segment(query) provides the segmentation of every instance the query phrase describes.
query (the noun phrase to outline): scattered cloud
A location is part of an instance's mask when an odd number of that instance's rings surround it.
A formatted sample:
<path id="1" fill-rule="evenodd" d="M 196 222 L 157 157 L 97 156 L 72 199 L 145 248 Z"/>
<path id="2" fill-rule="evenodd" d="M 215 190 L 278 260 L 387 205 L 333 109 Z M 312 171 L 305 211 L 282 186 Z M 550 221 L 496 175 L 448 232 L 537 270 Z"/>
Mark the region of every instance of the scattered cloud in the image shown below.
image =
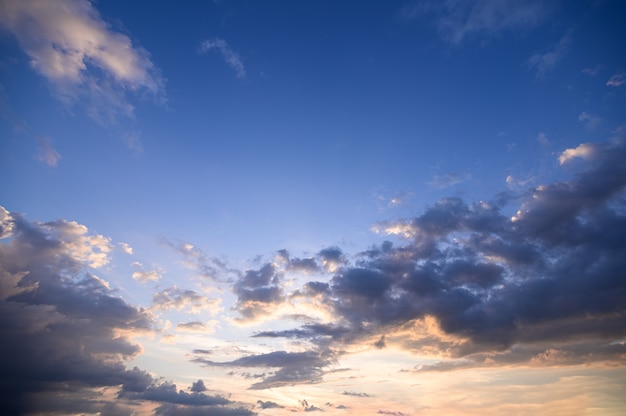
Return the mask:
<path id="1" fill-rule="evenodd" d="M 543 146 L 550 146 L 550 141 L 546 133 L 544 132 L 539 132 L 536 138 L 537 142 Z"/>
<path id="2" fill-rule="evenodd" d="M 218 362 L 199 357 L 195 357 L 192 361 L 209 366 L 224 367 L 277 368 L 277 370 L 267 375 L 262 380 L 251 385 L 249 389 L 266 389 L 289 385 L 319 383 L 324 373 L 323 369 L 331 364 L 334 360 L 333 354 L 326 350 L 311 350 L 300 352 L 274 351 L 266 354 L 248 355 L 229 362 Z"/>
<path id="3" fill-rule="evenodd" d="M 511 0 L 507 1 L 489 0 L 480 0 L 468 2 L 458 1 L 439 2 L 424 0 L 418 0 L 407 3 L 401 10 L 402 17 L 406 20 L 412 20 L 425 17 L 431 17 L 439 34 L 445 41 L 458 45 L 469 39 L 480 37 L 494 36 L 502 32 L 532 28 L 544 21 L 550 14 L 552 6 L 546 2 L 535 0 Z"/>
<path id="4" fill-rule="evenodd" d="M 101 122 L 115 119 L 118 115 L 131 116 L 134 109 L 128 98 L 128 94 L 146 91 L 162 101 L 164 96 L 163 82 L 147 51 L 134 45 L 126 35 L 113 31 L 88 0 L 62 0 L 54 2 L 42 2 L 35 0 L 5 1 L 0 4 L 0 26 L 14 36 L 30 59 L 30 66 L 46 79 L 59 99 L 70 107 L 80 101 L 85 103 L 87 113 L 93 118 Z"/>
<path id="5" fill-rule="evenodd" d="M 538 77 L 544 76 L 548 72 L 554 68 L 563 58 L 568 51 L 571 40 L 571 33 L 566 33 L 552 49 L 542 53 L 537 53 L 530 57 L 528 61 L 528 66 L 530 70 L 535 72 Z"/>
<path id="6" fill-rule="evenodd" d="M 608 86 L 615 87 L 619 87 L 626 84 L 626 73 L 619 73 L 614 75 L 607 81 L 606 85 Z"/>
<path id="7" fill-rule="evenodd" d="M 219 38 L 215 38 L 210 40 L 206 40 L 201 43 L 199 50 L 199 54 L 204 54 L 214 49 L 218 51 L 227 64 L 234 70 L 238 78 L 245 78 L 246 74 L 245 68 L 241 59 L 238 53 L 232 50 L 225 40 Z"/>
<path id="8" fill-rule="evenodd" d="M 160 273 L 155 270 L 145 270 L 142 264 L 138 262 L 134 262 L 130 265 L 136 270 L 132 274 L 132 278 L 142 283 L 152 282 L 160 280 L 161 276 Z M 132 255 L 132 248 L 130 253 Z"/>
<path id="9" fill-rule="evenodd" d="M 38 140 L 37 147 L 37 160 L 51 167 L 56 167 L 58 163 L 61 158 L 61 154 L 54 148 L 50 139 L 46 137 L 43 137 Z"/>
<path id="10" fill-rule="evenodd" d="M 584 68 L 582 71 L 583 73 L 592 77 L 594 77 L 598 75 L 600 71 L 601 67 L 601 65 L 598 65 L 592 68 Z"/>
<path id="11" fill-rule="evenodd" d="M 455 172 L 449 172 L 447 173 L 434 175 L 432 179 L 429 184 L 440 189 L 445 189 L 462 183 L 467 181 L 471 179 L 471 174 L 468 172 L 461 173 Z"/>
<path id="12" fill-rule="evenodd" d="M 154 324 L 152 316 L 148 311 L 128 304 L 114 294 L 105 282 L 92 273 L 93 269 L 107 265 L 108 240 L 100 236 L 89 234 L 87 228 L 74 222 L 58 221 L 45 223 L 29 222 L 22 215 L 2 210 L 2 236 L 10 240 L 0 244 L 0 274 L 2 280 L 0 302 L 0 335 L 3 340 L 0 350 L 0 361 L 3 369 L 0 382 L 10 388 L 3 393 L 2 410 L 12 414 L 27 413 L 29 409 L 49 409 L 45 392 L 66 391 L 70 385 L 84 403 L 82 409 L 98 409 L 98 404 L 81 396 L 93 388 L 120 385 L 140 387 L 151 377 L 137 368 L 128 371 L 124 362 L 140 354 L 141 346 L 132 342 L 128 335 L 151 332 Z"/>
<path id="13" fill-rule="evenodd" d="M 181 289 L 176 286 L 172 286 L 155 293 L 153 296 L 153 307 L 158 310 L 166 310 L 171 309 L 180 310 L 187 310 L 189 313 L 196 314 L 207 309 L 213 316 L 222 310 L 221 303 L 221 299 L 210 298 L 200 294 L 194 290 L 186 289 Z"/>
<path id="14" fill-rule="evenodd" d="M 131 255 L 133 254 L 133 249 L 129 244 L 122 242 L 118 243 L 118 244 L 121 250 L 125 253 Z"/>
<path id="15" fill-rule="evenodd" d="M 586 112 L 582 112 L 578 117 L 578 120 L 582 123 L 584 123 L 586 128 L 589 130 L 593 130 L 597 128 L 601 125 L 603 121 L 600 117 Z"/>
<path id="16" fill-rule="evenodd" d="M 194 321 L 183 323 L 177 324 L 176 329 L 180 331 L 193 332 L 198 332 L 208 334 L 214 333 L 215 329 L 219 327 L 219 322 L 215 320 L 212 320 L 207 322 L 198 321 Z"/>
<path id="17" fill-rule="evenodd" d="M 434 348 L 446 357 L 439 368 L 450 369 L 490 365 L 495 362 L 501 365 L 557 366 L 594 363 L 623 364 L 626 310 L 621 299 L 625 289 L 621 271 L 626 267 L 626 225 L 624 199 L 626 191 L 626 145 L 622 139 L 603 143 L 584 144 L 561 152 L 559 163 L 564 164 L 577 157 L 581 160 L 574 177 L 567 181 L 538 186 L 523 195 L 518 213 L 512 217 L 502 214 L 499 200 L 468 203 L 459 198 L 444 198 L 417 217 L 379 224 L 380 233 L 398 237 L 405 242 L 397 245 L 388 241 L 361 254 L 354 264 L 342 264 L 328 282 L 308 282 L 316 290 L 302 290 L 303 295 L 321 297 L 341 326 L 308 323 L 296 329 L 258 333 L 256 337 L 280 337 L 307 340 L 336 354 L 315 353 L 310 380 L 323 374 L 324 363 L 337 358 L 344 345 L 367 342 L 370 346 L 393 337 L 394 343 L 416 353 L 428 354 Z M 237 365 L 270 359 L 264 355 L 222 364 Z M 275 379 L 258 383 L 255 388 L 264 388 L 284 380 L 277 371 Z M 281 353 L 289 358 L 297 360 L 303 357 Z"/>

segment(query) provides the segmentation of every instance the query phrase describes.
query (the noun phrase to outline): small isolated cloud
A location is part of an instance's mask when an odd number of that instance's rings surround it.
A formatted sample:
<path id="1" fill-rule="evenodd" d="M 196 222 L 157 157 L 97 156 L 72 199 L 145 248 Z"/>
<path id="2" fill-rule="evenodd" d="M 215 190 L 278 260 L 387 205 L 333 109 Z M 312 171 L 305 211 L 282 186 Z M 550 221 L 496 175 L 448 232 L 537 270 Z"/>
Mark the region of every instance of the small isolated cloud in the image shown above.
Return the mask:
<path id="1" fill-rule="evenodd" d="M 548 146 L 550 145 L 550 141 L 548 138 L 547 134 L 543 132 L 539 132 L 536 138 L 537 142 L 541 144 L 543 146 Z"/>
<path id="2" fill-rule="evenodd" d="M 87 113 L 99 122 L 121 115 L 132 116 L 133 108 L 126 97 L 128 92 L 148 91 L 155 96 L 163 96 L 163 81 L 146 51 L 132 44 L 128 36 L 114 31 L 101 17 L 89 0 L 65 0 L 51 1 L 21 0 L 0 2 L 0 27 L 12 34 L 30 59 L 30 66 L 47 80 L 60 100 L 70 106 L 84 99 L 87 104 Z"/>
<path id="3" fill-rule="evenodd" d="M 578 120 L 582 123 L 584 123 L 586 128 L 589 130 L 593 130 L 600 126 L 603 120 L 598 116 L 584 112 L 583 112 L 578 116 Z"/>
<path id="4" fill-rule="evenodd" d="M 606 85 L 609 86 L 614 87 L 618 87 L 622 86 L 626 84 L 626 73 L 620 73 L 614 75 L 607 81 Z"/>
<path id="5" fill-rule="evenodd" d="M 600 71 L 601 67 L 602 66 L 598 65 L 592 68 L 584 68 L 581 72 L 592 77 L 597 76 Z"/>
<path id="6" fill-rule="evenodd" d="M 52 167 L 56 167 L 61 157 L 60 153 L 53 147 L 50 139 L 46 137 L 43 137 L 38 140 L 37 147 L 37 160 L 47 165 Z"/>
<path id="7" fill-rule="evenodd" d="M 552 49 L 542 53 L 535 53 L 528 61 L 528 66 L 530 70 L 535 72 L 537 76 L 541 77 L 554 68 L 562 59 L 568 51 L 571 38 L 570 32 L 566 33 Z"/>
<path id="8" fill-rule="evenodd" d="M 145 283 L 153 281 L 158 281 L 161 277 L 160 273 L 155 270 L 145 270 L 142 264 L 138 262 L 134 262 L 130 265 L 136 270 L 132 274 L 132 278 L 142 283 Z M 132 248 L 131 251 L 132 254 Z"/>
<path id="9" fill-rule="evenodd" d="M 504 31 L 521 30 L 531 28 L 545 20 L 552 8 L 547 2 L 538 0 L 511 0 L 507 1 L 491 0 L 461 1 L 438 1 L 416 0 L 405 5 L 401 11 L 402 17 L 406 20 L 412 20 L 422 17 L 431 17 L 439 34 L 445 41 L 458 45 L 467 39 L 479 36 L 494 36 Z"/>
<path id="10" fill-rule="evenodd" d="M 133 249 L 129 244 L 122 242 L 118 243 L 118 244 L 121 250 L 125 253 L 131 255 L 133 254 Z"/>
<path id="11" fill-rule="evenodd" d="M 462 183 L 467 181 L 472 178 L 469 172 L 460 173 L 456 172 L 449 172 L 447 173 L 434 175 L 432 179 L 429 183 L 432 186 L 442 189 L 448 188 Z"/>
<path id="12" fill-rule="evenodd" d="M 141 139 L 141 132 L 136 131 L 123 134 L 123 139 L 127 147 L 131 150 L 137 154 L 143 153 L 143 147 Z"/>
<path id="13" fill-rule="evenodd" d="M 285 408 L 283 406 L 271 401 L 266 401 L 258 400 L 257 403 L 258 407 L 262 409 Z"/>
<path id="14" fill-rule="evenodd" d="M 214 49 L 218 51 L 227 64 L 234 70 L 238 78 L 244 78 L 246 74 L 245 68 L 241 59 L 238 53 L 232 50 L 225 40 L 219 38 L 215 38 L 210 40 L 206 40 L 202 42 L 199 49 L 199 53 L 204 54 Z"/>

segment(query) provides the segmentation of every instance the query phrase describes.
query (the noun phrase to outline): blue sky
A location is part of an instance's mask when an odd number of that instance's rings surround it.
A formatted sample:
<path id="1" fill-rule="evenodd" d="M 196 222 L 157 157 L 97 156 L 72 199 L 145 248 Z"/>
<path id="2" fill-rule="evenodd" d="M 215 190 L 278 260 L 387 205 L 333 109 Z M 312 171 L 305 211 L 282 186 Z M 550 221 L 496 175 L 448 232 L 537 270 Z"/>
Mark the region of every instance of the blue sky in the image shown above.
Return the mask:
<path id="1" fill-rule="evenodd" d="M 0 403 L 5 412 L 32 414 L 158 414 L 265 415 L 317 410 L 332 414 L 618 414 L 623 407 L 626 280 L 624 274 L 626 117 L 626 9 L 620 1 L 272 1 L 137 2 L 72 0 L 38 1 L 1 0 L 0 5 L 0 221 L 1 333 L 10 341 L 0 352 L 4 368 L 1 382 L 12 393 Z"/>

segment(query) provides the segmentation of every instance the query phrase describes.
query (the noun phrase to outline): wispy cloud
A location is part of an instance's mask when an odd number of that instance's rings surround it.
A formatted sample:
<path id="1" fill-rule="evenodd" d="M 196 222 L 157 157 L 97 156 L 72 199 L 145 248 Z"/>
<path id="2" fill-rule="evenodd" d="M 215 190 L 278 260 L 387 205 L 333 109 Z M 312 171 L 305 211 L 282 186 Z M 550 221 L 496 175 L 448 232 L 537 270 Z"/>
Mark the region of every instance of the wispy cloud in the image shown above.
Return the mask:
<path id="1" fill-rule="evenodd" d="M 47 165 L 52 167 L 56 167 L 61 158 L 61 154 L 54 148 L 50 139 L 46 137 L 43 137 L 38 140 L 37 147 L 37 160 Z"/>
<path id="2" fill-rule="evenodd" d="M 418 0 L 407 3 L 400 11 L 404 19 L 411 20 L 423 17 L 432 17 L 440 36 L 445 40 L 453 44 L 460 44 L 469 39 L 481 36 L 493 36 L 504 31 L 531 28 L 545 20 L 552 8 L 547 2 L 536 0 L 510 0 L 506 1 L 494 0 L 460 1 L 438 1 Z"/>
<path id="3" fill-rule="evenodd" d="M 467 181 L 472 178 L 470 172 L 464 172 L 460 173 L 456 172 L 447 172 L 449 173 L 438 174 L 434 175 L 432 179 L 429 183 L 432 186 L 442 189 L 448 188 L 462 183 Z"/>
<path id="4" fill-rule="evenodd" d="M 626 73 L 619 73 L 610 77 L 606 84 L 608 86 L 615 87 L 619 87 L 626 84 Z"/>
<path id="5" fill-rule="evenodd" d="M 214 49 L 218 51 L 227 64 L 234 70 L 238 78 L 244 78 L 246 74 L 245 68 L 241 59 L 238 53 L 231 49 L 227 42 L 220 38 L 215 38 L 210 40 L 206 40 L 202 42 L 199 49 L 199 53 L 204 54 Z"/>
<path id="6" fill-rule="evenodd" d="M 528 61 L 528 66 L 530 70 L 535 72 L 537 76 L 541 77 L 551 70 L 555 68 L 557 64 L 561 61 L 568 51 L 571 40 L 571 35 L 569 32 L 562 36 L 558 43 L 551 49 L 541 53 L 537 53 L 530 57 Z"/>
<path id="7" fill-rule="evenodd" d="M 163 81 L 146 51 L 134 45 L 127 36 L 112 30 L 88 0 L 61 0 L 53 2 L 43 2 L 35 0 L 5 1 L 0 3 L 0 27 L 13 34 L 30 59 L 31 67 L 46 79 L 59 99 L 70 106 L 85 99 L 87 113 L 97 120 L 105 121 L 120 115 L 131 116 L 134 108 L 128 99 L 128 92 L 147 91 L 160 99 L 164 98 Z"/>
<path id="8" fill-rule="evenodd" d="M 593 130 L 600 126 L 602 123 L 602 118 L 596 115 L 591 114 L 586 112 L 582 112 L 578 117 L 578 121 L 579 121 L 584 124 L 587 129 L 589 130 Z"/>

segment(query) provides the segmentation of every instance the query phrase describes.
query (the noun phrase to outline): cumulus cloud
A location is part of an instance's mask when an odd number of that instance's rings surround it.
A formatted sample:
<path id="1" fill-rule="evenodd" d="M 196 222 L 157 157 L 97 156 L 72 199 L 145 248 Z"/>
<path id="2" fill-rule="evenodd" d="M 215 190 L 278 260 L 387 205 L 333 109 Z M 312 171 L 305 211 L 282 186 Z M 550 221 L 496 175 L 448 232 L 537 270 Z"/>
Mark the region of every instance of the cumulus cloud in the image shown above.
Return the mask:
<path id="1" fill-rule="evenodd" d="M 245 68 L 241 59 L 238 53 L 232 50 L 225 40 L 218 38 L 213 38 L 215 39 L 206 40 L 202 42 L 199 49 L 199 53 L 204 54 L 214 49 L 218 51 L 227 64 L 234 70 L 238 78 L 244 78 L 246 74 Z"/>
<path id="2" fill-rule="evenodd" d="M 84 99 L 87 105 L 87 113 L 100 121 L 120 114 L 130 116 L 134 110 L 127 98 L 127 93 L 146 91 L 156 96 L 163 96 L 163 81 L 146 51 L 134 45 L 127 36 L 112 30 L 88 0 L 64 0 L 53 2 L 42 2 L 35 0 L 11 0 L 0 3 L 0 27 L 14 36 L 30 59 L 30 66 L 47 80 L 60 100 L 69 105 Z"/>
<path id="3" fill-rule="evenodd" d="M 412 20 L 424 17 L 429 17 L 433 18 L 437 31 L 444 40 L 453 44 L 460 44 L 466 40 L 480 36 L 493 36 L 501 32 L 531 28 L 544 21 L 550 13 L 551 7 L 548 3 L 537 0 L 514 0 L 502 1 L 494 0 L 458 1 L 435 2 L 424 0 L 418 0 L 407 3 L 401 10 L 402 17 L 407 20 Z"/>
<path id="4" fill-rule="evenodd" d="M 21 215 L 9 212 L 2 208 L 3 237 L 9 239 L 0 244 L 0 317 L 0 335 L 3 340 L 0 346 L 0 358 L 2 370 L 0 383 L 7 388 L 0 403 L 4 414 L 20 414 L 32 409 L 46 412 L 48 392 L 71 389 L 78 396 L 83 397 L 91 388 L 122 385 L 143 385 L 148 375 L 139 369 L 128 370 L 123 363 L 141 353 L 141 347 L 125 335 L 152 331 L 153 317 L 145 310 L 128 304 L 114 294 L 106 282 L 92 274 L 93 268 L 102 267 L 108 263 L 107 255 L 110 245 L 107 238 L 89 233 L 85 226 L 61 220 L 47 223 L 29 222 Z M 96 409 L 100 406 L 85 400 L 82 412 Z"/>
<path id="5" fill-rule="evenodd" d="M 161 277 L 159 273 L 155 270 L 145 270 L 142 264 L 138 262 L 134 262 L 130 265 L 136 270 L 132 274 L 132 278 L 142 283 L 145 283 L 153 281 L 158 281 Z M 132 248 L 130 254 L 132 254 Z M 123 249 L 126 251 L 124 246 Z"/>
<path id="6" fill-rule="evenodd" d="M 154 333 L 155 319 L 149 310 L 126 303 L 108 283 L 94 274 L 96 270 L 104 268 L 109 262 L 108 254 L 112 247 L 109 239 L 90 232 L 83 224 L 62 220 L 42 223 L 29 221 L 23 216 L 0 207 L 0 339 L 0 384 L 4 389 L 0 399 L 0 414 L 132 414 L 146 402 L 160 403 L 157 414 L 178 414 L 251 415 L 255 414 L 222 395 L 206 395 L 204 383 L 200 380 L 192 385 L 190 393 L 177 389 L 175 384 L 153 376 L 137 367 L 127 369 L 127 363 L 142 352 L 142 346 L 133 341 L 133 336 Z M 160 299 L 163 307 L 205 309 L 207 301 L 193 292 L 169 288 Z M 191 322 L 180 326 L 194 329 L 199 323 Z M 206 330 L 210 323 L 200 323 Z"/>
<path id="7" fill-rule="evenodd" d="M 333 312 L 333 319 L 342 325 L 308 323 L 296 329 L 258 332 L 257 337 L 281 337 L 305 340 L 341 351 L 344 345 L 366 342 L 374 348 L 391 343 L 416 352 L 426 353 L 434 348 L 441 354 L 457 361 L 445 361 L 430 368 L 451 369 L 495 363 L 511 365 L 555 366 L 588 363 L 624 363 L 626 309 L 622 300 L 626 293 L 622 270 L 626 267 L 626 164 L 626 143 L 621 139 L 604 143 L 587 143 L 560 153 L 559 162 L 565 164 L 576 158 L 581 159 L 571 179 L 539 186 L 522 195 L 518 212 L 512 217 L 504 213 L 502 199 L 470 203 L 458 198 L 444 198 L 416 217 L 379 224 L 379 233 L 398 236 L 403 243 L 385 242 L 360 254 L 354 264 L 344 263 L 328 282 L 310 282 L 303 286 L 302 296 L 318 296 Z"/>

